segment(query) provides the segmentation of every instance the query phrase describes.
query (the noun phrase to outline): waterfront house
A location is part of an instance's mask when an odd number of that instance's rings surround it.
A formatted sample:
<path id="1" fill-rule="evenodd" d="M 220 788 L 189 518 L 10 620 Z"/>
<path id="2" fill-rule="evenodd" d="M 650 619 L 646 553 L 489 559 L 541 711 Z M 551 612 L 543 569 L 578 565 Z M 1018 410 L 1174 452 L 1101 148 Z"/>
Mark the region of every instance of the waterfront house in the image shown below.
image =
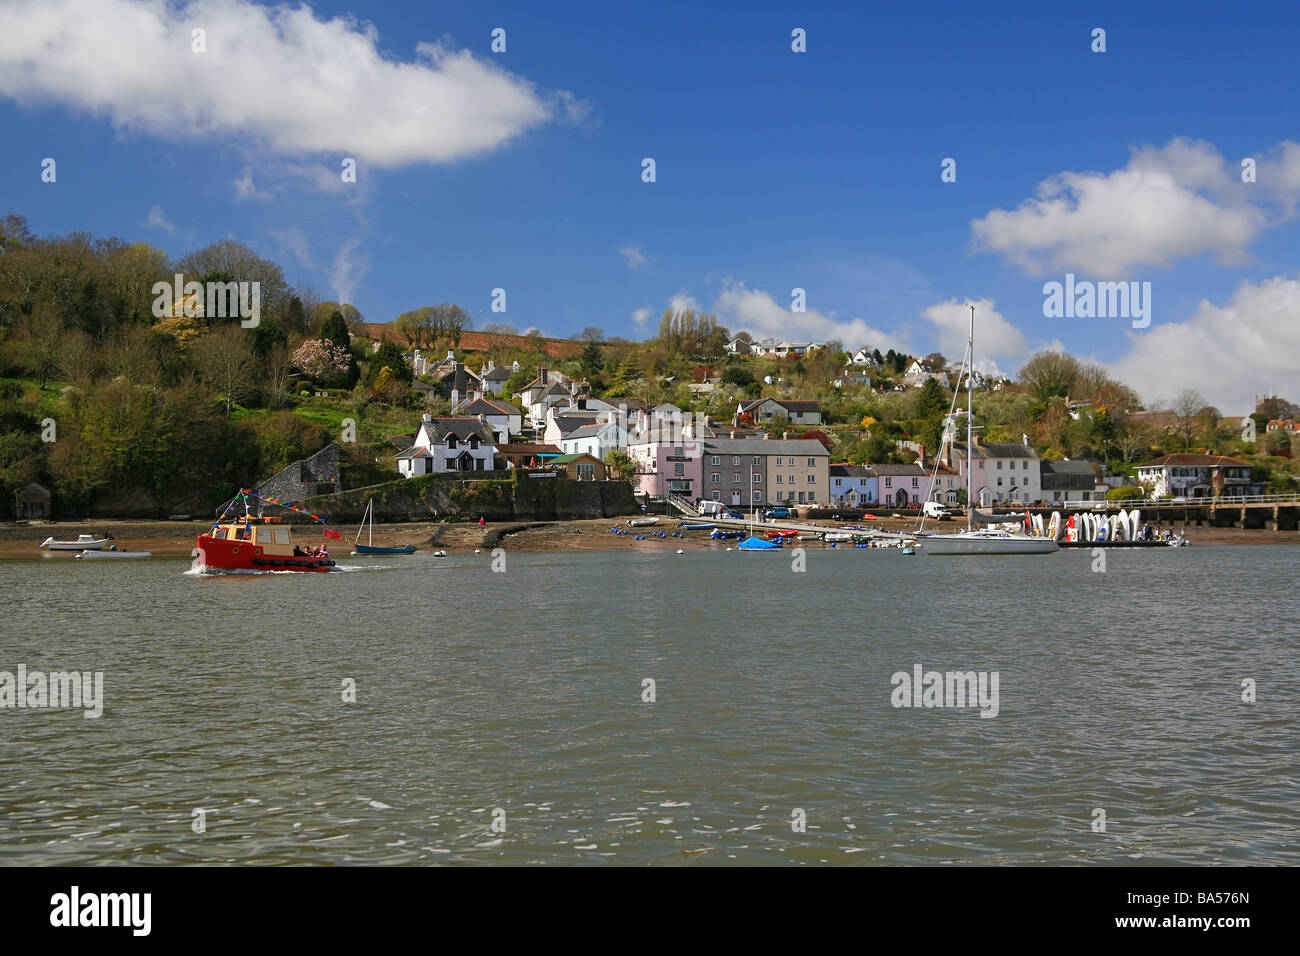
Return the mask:
<path id="1" fill-rule="evenodd" d="M 929 499 L 929 474 L 923 466 L 917 463 L 905 464 L 879 464 L 869 463 L 867 467 L 877 476 L 877 493 L 880 504 L 901 508 L 919 508 L 922 502 Z"/>
<path id="2" fill-rule="evenodd" d="M 876 503 L 878 478 L 875 472 L 866 466 L 847 463 L 830 463 L 828 467 L 829 493 L 828 498 L 829 504 L 853 508 Z"/>
<path id="3" fill-rule="evenodd" d="M 398 472 L 407 478 L 425 474 L 464 471 L 494 471 L 495 436 L 489 425 L 478 418 L 435 418 L 425 413 L 411 446 L 396 456 Z"/>
<path id="4" fill-rule="evenodd" d="M 829 453 L 821 442 L 814 439 L 715 439 L 702 440 L 702 473 L 701 498 L 738 506 L 772 504 L 811 504 L 828 502 L 830 498 L 829 473 Z"/>
<path id="5" fill-rule="evenodd" d="M 975 502 L 986 508 L 994 503 L 1016 505 L 1030 504 L 1042 500 L 1040 457 L 1029 443 L 982 442 L 976 437 L 973 449 L 973 456 Z M 967 451 L 965 442 L 948 444 L 944 464 L 958 471 L 961 477 L 960 486 L 967 487 Z"/>
<path id="6" fill-rule="evenodd" d="M 1262 493 L 1262 486 L 1255 483 L 1251 466 L 1246 462 L 1230 457 L 1201 454 L 1170 454 L 1138 466 L 1138 481 L 1151 489 L 1152 497 L 1181 497 L 1242 496 Z"/>
<path id="7" fill-rule="evenodd" d="M 656 497 L 672 493 L 694 500 L 701 497 L 701 443 L 696 437 L 693 425 L 655 427 L 634 436 L 626 451 L 636 464 L 636 494 Z"/>
<path id="8" fill-rule="evenodd" d="M 607 469 L 605 463 L 591 455 L 583 454 L 562 455 L 549 462 L 570 479 L 582 481 L 605 480 Z"/>
<path id="9" fill-rule="evenodd" d="M 1039 461 L 1041 491 L 1043 500 L 1050 503 L 1099 500 L 1104 500 L 1105 494 L 1104 485 L 1101 494 L 1097 494 L 1098 470 L 1090 461 L 1065 459 L 1060 461 L 1043 460 Z"/>

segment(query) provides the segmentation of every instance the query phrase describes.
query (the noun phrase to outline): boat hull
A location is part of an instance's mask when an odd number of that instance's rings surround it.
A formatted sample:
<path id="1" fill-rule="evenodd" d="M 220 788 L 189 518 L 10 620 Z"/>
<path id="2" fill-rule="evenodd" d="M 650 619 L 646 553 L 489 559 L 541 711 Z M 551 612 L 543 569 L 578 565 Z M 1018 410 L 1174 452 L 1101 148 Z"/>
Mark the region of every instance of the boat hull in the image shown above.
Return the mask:
<path id="1" fill-rule="evenodd" d="M 921 539 L 917 544 L 929 555 L 999 555 L 1044 554 L 1059 551 L 1059 543 L 1049 538 L 1038 538 L 1014 536 L 1000 537 L 987 537 L 972 535 L 938 535 Z"/>
<path id="2" fill-rule="evenodd" d="M 336 563 L 331 558 L 272 554 L 265 553 L 263 548 L 244 540 L 215 539 L 202 534 L 197 536 L 197 547 L 200 564 L 205 570 L 226 571 L 275 571 L 330 572 Z"/>
<path id="3" fill-rule="evenodd" d="M 75 556 L 79 559 L 140 559 L 152 557 L 152 552 L 145 551 L 141 552 L 109 551 L 86 550 L 81 552 Z"/>
<path id="4" fill-rule="evenodd" d="M 359 544 L 355 546 L 355 553 L 361 555 L 405 555 L 415 553 L 416 549 L 414 545 L 409 545 L 398 547 L 363 546 Z"/>

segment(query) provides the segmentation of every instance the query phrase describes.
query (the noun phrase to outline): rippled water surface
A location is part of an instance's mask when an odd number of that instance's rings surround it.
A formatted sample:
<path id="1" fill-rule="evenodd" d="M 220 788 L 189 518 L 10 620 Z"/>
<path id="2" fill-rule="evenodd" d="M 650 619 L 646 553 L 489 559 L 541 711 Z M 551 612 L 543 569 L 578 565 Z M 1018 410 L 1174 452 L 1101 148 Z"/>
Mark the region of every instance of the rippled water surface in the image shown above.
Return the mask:
<path id="1" fill-rule="evenodd" d="M 106 702 L 100 720 L 72 711 L 0 709 L 0 864 L 347 863 L 1300 863 L 1296 547 L 1210 547 L 1106 554 L 1107 571 L 1094 574 L 1091 554 L 949 559 L 850 549 L 808 551 L 806 573 L 792 573 L 791 555 L 706 551 L 656 552 L 514 554 L 493 574 L 490 554 L 341 559 L 345 574 L 193 577 L 186 561 L 82 562 L 63 557 L 1 562 L 0 668 L 102 670 Z M 927 669 L 998 671 L 999 711 L 893 708 L 891 674 Z M 1257 681 L 1257 703 L 1241 701 L 1245 679 Z M 347 678 L 356 681 L 356 703 L 341 700 Z M 1094 809 L 1105 809 L 1106 832 L 1094 832 Z M 645 679 L 654 679 L 656 701 L 642 701 Z"/>

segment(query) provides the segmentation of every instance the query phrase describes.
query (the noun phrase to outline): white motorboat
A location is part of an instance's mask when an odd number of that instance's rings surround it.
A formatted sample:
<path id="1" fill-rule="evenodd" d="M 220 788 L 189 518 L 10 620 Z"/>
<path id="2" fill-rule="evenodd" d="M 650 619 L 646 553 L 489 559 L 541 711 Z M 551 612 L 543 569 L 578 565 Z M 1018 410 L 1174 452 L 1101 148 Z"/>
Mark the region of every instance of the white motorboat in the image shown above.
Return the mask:
<path id="1" fill-rule="evenodd" d="M 139 552 L 114 550 L 86 550 L 77 554 L 76 558 L 97 559 L 136 559 L 152 557 L 152 552 L 146 551 Z"/>
<path id="2" fill-rule="evenodd" d="M 972 374 L 973 366 L 974 306 L 972 305 L 966 360 L 964 366 L 968 390 L 967 425 L 967 528 L 965 532 L 920 537 L 918 544 L 929 555 L 1003 555 L 1044 554 L 1059 551 L 1059 546 L 1053 537 L 1041 536 L 1033 537 L 1007 531 L 988 528 L 972 531 L 972 516 L 976 512 L 973 482 L 973 387 Z"/>
<path id="3" fill-rule="evenodd" d="M 640 527 L 656 525 L 661 521 L 658 517 L 650 516 L 652 517 L 645 517 L 629 519 L 626 523 L 628 527 Z"/>
<path id="4" fill-rule="evenodd" d="M 88 534 L 82 534 L 74 541 L 57 541 L 50 536 L 38 546 L 52 550 L 87 551 L 96 551 L 104 548 L 109 539 L 105 538 L 100 539 Z"/>

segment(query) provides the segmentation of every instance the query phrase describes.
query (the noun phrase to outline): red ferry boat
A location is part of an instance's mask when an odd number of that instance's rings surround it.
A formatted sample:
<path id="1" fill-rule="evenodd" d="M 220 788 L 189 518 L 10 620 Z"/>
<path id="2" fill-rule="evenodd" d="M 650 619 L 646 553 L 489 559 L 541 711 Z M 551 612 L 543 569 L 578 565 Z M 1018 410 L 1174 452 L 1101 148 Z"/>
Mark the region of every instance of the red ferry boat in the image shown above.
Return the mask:
<path id="1" fill-rule="evenodd" d="M 228 519 L 225 514 L 208 531 L 197 536 L 197 548 L 200 564 L 204 570 L 235 571 L 283 571 L 330 572 L 336 565 L 323 541 L 319 548 L 304 548 L 295 544 L 290 526 L 279 523 L 279 518 L 263 518 L 249 515 L 249 500 L 258 498 L 255 492 L 243 491 L 227 506 L 227 512 L 239 501 L 245 504 L 245 515 Z M 301 510 L 274 499 L 260 499 L 293 511 Z M 325 527 L 323 536 L 339 538 L 339 533 Z M 323 524 L 323 520 L 314 515 L 309 516 Z"/>

